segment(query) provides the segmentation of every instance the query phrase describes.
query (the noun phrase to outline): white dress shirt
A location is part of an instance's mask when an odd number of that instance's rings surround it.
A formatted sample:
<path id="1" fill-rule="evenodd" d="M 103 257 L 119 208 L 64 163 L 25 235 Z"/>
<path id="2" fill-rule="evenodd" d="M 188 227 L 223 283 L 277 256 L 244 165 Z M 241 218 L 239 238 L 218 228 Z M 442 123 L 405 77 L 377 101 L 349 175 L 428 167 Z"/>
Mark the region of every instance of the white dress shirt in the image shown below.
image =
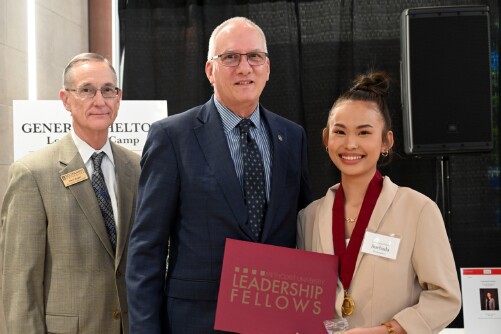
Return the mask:
<path id="1" fill-rule="evenodd" d="M 78 136 L 72 128 L 71 132 L 72 138 L 84 162 L 89 175 L 91 178 L 93 171 L 93 163 L 91 158 L 94 153 L 103 151 L 105 152 L 105 156 L 102 161 L 101 167 L 104 177 L 108 192 L 110 196 L 112 205 L 115 224 L 118 224 L 118 218 L 117 196 L 116 197 L 117 190 L 114 159 L 110 143 L 108 138 L 105 144 L 100 150 L 96 150 L 81 139 Z"/>

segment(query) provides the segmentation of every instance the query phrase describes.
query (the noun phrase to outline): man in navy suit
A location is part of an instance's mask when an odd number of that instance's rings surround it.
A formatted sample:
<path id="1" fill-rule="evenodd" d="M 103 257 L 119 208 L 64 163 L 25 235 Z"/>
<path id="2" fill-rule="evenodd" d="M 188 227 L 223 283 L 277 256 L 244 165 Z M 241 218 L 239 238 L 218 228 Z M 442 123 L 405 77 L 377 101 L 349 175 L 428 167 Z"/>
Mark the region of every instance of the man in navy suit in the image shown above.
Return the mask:
<path id="1" fill-rule="evenodd" d="M 312 197 L 307 166 L 306 137 L 302 127 L 267 110 L 259 104 L 259 99 L 271 72 L 264 32 L 247 18 L 237 17 L 224 22 L 214 30 L 210 39 L 206 73 L 214 89 L 214 96 L 205 104 L 154 123 L 150 130 L 141 161 L 142 170 L 139 183 L 136 222 L 131 233 L 126 276 L 129 307 L 130 332 L 135 334 L 174 333 L 214 333 L 215 313 L 226 238 L 257 242 L 295 248 L 297 212 L 311 202 Z M 250 135 L 259 149 L 258 157 L 264 167 L 265 200 L 263 218 L 258 224 L 258 232 L 249 223 L 245 185 L 244 159 L 240 139 L 240 122 L 245 119 L 251 120 Z"/>

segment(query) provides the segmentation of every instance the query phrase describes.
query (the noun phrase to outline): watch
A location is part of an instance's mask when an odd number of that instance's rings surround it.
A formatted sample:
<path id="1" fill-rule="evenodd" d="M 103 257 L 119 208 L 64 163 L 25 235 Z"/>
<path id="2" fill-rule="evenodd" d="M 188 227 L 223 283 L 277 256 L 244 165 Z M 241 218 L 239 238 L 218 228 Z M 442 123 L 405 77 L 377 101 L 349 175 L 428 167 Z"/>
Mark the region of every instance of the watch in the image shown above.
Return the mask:
<path id="1" fill-rule="evenodd" d="M 394 334 L 395 332 L 395 331 L 391 323 L 392 322 L 386 322 L 381 324 L 384 325 L 387 329 L 387 334 Z"/>

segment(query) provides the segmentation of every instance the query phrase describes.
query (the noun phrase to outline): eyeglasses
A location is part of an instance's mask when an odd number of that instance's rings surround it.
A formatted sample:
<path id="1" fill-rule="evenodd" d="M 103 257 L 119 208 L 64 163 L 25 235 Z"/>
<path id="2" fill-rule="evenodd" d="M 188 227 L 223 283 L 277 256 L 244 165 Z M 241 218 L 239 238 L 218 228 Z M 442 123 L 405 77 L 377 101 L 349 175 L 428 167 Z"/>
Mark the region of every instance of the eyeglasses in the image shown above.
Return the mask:
<path id="1" fill-rule="evenodd" d="M 252 66 L 257 66 L 262 65 L 266 62 L 266 57 L 268 57 L 268 53 L 264 52 L 260 52 L 238 53 L 229 52 L 218 55 L 212 57 L 211 60 L 217 59 L 221 60 L 222 65 L 229 67 L 234 67 L 239 65 L 243 56 L 246 56 L 248 63 Z"/>
<path id="2" fill-rule="evenodd" d="M 88 99 L 92 98 L 96 95 L 97 91 L 100 91 L 103 98 L 112 98 L 116 97 L 119 93 L 121 88 L 109 86 L 105 86 L 99 89 L 96 88 L 91 86 L 83 86 L 85 87 L 80 87 L 76 89 L 70 89 L 66 88 L 66 91 L 70 91 L 75 92 L 75 93 L 79 98 L 84 99 Z"/>

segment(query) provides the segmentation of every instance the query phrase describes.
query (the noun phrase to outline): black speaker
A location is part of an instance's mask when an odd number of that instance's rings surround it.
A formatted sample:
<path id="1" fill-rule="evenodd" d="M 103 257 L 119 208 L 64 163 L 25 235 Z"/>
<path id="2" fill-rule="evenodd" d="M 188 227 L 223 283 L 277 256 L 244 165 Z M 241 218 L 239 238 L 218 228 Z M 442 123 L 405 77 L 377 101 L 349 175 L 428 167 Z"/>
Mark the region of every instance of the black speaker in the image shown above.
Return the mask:
<path id="1" fill-rule="evenodd" d="M 449 6 L 443 7 L 409 8 L 403 11 L 401 17 L 401 86 L 403 114 L 404 146 L 405 152 L 409 154 L 428 154 L 445 155 L 457 153 L 490 151 L 493 146 L 491 83 L 489 7 L 485 6 Z"/>

